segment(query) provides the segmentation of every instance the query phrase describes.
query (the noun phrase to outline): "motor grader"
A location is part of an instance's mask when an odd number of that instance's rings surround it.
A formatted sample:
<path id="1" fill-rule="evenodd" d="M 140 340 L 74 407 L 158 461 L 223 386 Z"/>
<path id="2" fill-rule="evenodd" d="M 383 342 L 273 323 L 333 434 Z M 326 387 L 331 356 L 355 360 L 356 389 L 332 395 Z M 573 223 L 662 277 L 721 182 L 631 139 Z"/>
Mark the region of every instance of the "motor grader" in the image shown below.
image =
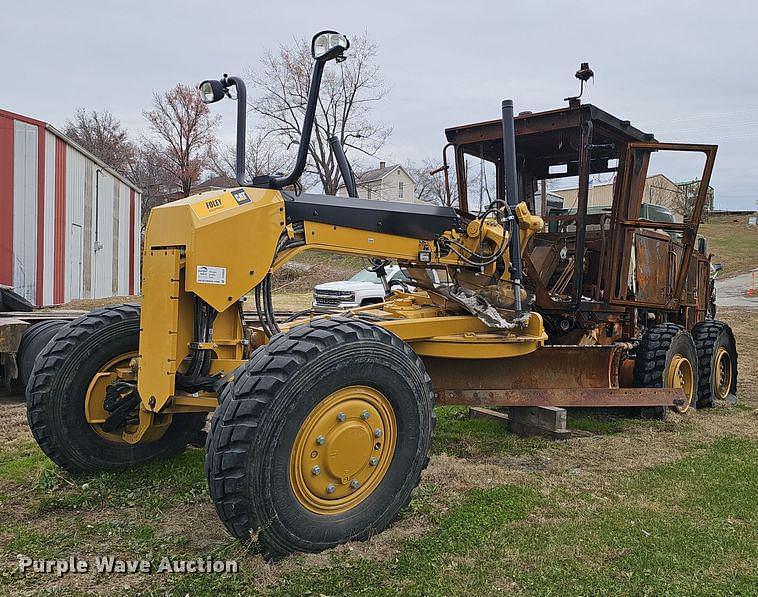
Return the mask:
<path id="1" fill-rule="evenodd" d="M 292 173 L 245 179 L 246 90 L 242 79 L 229 76 L 201 83 L 199 90 L 206 103 L 230 97 L 237 100 L 237 187 L 192 196 L 152 209 L 144 240 L 141 305 L 127 304 L 93 311 L 64 327 L 39 355 L 27 387 L 28 419 L 36 441 L 56 464 L 71 472 L 121 469 L 180 452 L 198 437 L 212 411 L 205 464 L 210 494 L 227 531 L 246 543 L 253 537 L 272 557 L 295 551 L 317 551 L 383 531 L 407 503 L 429 459 L 435 405 L 632 407 L 653 415 L 708 406 L 736 390 L 736 353 L 733 335 L 725 324 L 706 319 L 708 257 L 696 234 L 716 147 L 663 144 L 604 111 L 574 101 L 568 108 L 514 117 L 512 101 L 503 101 L 501 119 L 446 130 L 457 164 L 458 207 L 357 199 L 354 176 L 337 139 L 330 142 L 350 197 L 304 193 L 298 182 L 305 166 L 322 73 L 329 60 L 344 60 L 349 44 L 344 36 L 327 30 L 312 38 L 314 67 L 296 161 Z M 411 279 L 415 292 L 388 288 L 386 302 L 341 313 L 299 313 L 282 322 L 273 309 L 271 274 L 308 249 L 371 257 L 380 277 L 388 259 L 397 262 Z M 641 188 L 650 154 L 663 149 L 704 153 L 707 164 L 691 218 L 679 224 L 640 220 Z M 579 178 L 578 207 L 574 215 L 534 216 L 537 184 L 557 162 Z M 496 166 L 497 192 L 477 214 L 468 211 L 466 155 L 480 156 Z M 587 214 L 588 176 L 615 168 L 617 182 L 612 212 L 598 216 Z M 256 319 L 249 323 L 242 303 L 249 295 L 255 304 Z M 557 217 L 553 233 L 545 222 Z"/>

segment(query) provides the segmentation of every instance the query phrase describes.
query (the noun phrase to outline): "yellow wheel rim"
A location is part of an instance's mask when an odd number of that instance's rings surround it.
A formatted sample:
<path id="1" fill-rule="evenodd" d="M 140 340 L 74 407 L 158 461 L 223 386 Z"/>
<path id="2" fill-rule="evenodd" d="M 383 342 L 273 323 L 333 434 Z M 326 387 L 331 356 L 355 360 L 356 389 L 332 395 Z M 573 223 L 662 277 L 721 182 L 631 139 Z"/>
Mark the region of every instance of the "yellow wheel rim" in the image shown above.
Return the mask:
<path id="1" fill-rule="evenodd" d="M 731 391 L 733 372 L 731 357 L 726 347 L 720 346 L 717 351 L 715 359 L 714 384 L 714 393 L 718 399 L 726 399 Z"/>
<path id="2" fill-rule="evenodd" d="M 131 352 L 112 359 L 100 368 L 91 381 L 85 397 L 85 418 L 96 433 L 108 441 L 118 443 L 126 443 L 122 437 L 121 432 L 107 432 L 102 429 L 102 425 L 110 414 L 104 409 L 104 401 L 107 386 L 117 380 L 117 369 L 128 367 L 131 359 L 138 356 L 138 352 Z"/>
<path id="3" fill-rule="evenodd" d="M 394 411 L 389 401 L 381 392 L 369 387 L 355 385 L 334 392 L 318 403 L 305 420 L 293 444 L 290 459 L 290 480 L 293 491 L 299 503 L 308 510 L 320 514 L 337 514 L 350 510 L 367 498 L 381 483 L 393 458 L 397 436 L 397 425 Z"/>
<path id="4" fill-rule="evenodd" d="M 693 367 L 689 360 L 678 352 L 672 359 L 668 368 L 666 383 L 666 387 L 683 389 L 686 397 L 684 405 L 674 407 L 678 412 L 683 413 L 689 410 L 693 403 L 695 392 L 695 384 Z"/>

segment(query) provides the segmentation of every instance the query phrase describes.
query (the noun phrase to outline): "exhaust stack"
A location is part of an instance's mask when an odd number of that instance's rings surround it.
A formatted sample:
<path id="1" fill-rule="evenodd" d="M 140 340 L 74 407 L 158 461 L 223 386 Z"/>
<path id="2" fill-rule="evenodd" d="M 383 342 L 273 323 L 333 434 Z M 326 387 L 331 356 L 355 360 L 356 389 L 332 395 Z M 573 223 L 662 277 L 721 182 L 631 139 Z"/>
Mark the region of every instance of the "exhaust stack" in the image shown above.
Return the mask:
<path id="1" fill-rule="evenodd" d="M 521 293 L 522 265 L 520 251 L 519 225 L 514 207 L 518 204 L 517 191 L 517 173 L 515 139 L 515 129 L 513 113 L 513 100 L 507 99 L 502 102 L 503 159 L 505 186 L 506 209 L 509 213 L 510 229 L 510 245 L 511 277 L 514 287 L 514 306 L 517 318 L 522 314 Z"/>

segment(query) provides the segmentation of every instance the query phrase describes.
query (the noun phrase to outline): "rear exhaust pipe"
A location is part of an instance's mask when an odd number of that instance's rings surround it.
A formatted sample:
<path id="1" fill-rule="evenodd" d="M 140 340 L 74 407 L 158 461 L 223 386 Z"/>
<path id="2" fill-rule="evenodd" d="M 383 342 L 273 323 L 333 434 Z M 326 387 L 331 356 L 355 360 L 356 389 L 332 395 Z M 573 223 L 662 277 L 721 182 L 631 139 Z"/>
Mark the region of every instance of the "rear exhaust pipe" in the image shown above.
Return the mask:
<path id="1" fill-rule="evenodd" d="M 514 307 L 518 319 L 522 312 L 521 295 L 522 261 L 521 263 L 519 225 L 514 208 L 518 204 L 517 191 L 517 173 L 515 139 L 515 128 L 513 114 L 513 100 L 508 99 L 502 101 L 503 162 L 504 169 L 506 206 L 510 217 L 510 245 L 511 277 L 514 287 Z"/>

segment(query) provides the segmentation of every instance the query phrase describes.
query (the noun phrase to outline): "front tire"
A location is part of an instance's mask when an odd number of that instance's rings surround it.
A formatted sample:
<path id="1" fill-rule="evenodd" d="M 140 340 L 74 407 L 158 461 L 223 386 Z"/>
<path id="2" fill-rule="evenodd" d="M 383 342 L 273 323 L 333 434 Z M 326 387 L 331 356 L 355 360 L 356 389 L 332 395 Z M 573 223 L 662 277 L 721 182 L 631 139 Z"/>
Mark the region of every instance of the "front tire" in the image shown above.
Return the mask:
<path id="1" fill-rule="evenodd" d="M 37 359 L 27 386 L 27 418 L 32 433 L 44 453 L 59 466 L 73 473 L 124 469 L 161 457 L 171 456 L 181 452 L 191 440 L 197 436 L 205 423 L 206 414 L 174 414 L 170 426 L 159 439 L 148 443 L 129 444 L 101 432 L 87 421 L 85 413 L 85 399 L 93 379 L 109 363 L 118 361 L 125 355 L 136 354 L 139 347 L 139 305 L 126 304 L 94 311 L 72 322 L 60 330 L 44 349 Z"/>
<path id="2" fill-rule="evenodd" d="M 232 535 L 247 543 L 255 532 L 261 548 L 268 556 L 277 557 L 296 551 L 317 552 L 351 540 L 364 540 L 386 528 L 409 500 L 429 459 L 433 419 L 431 382 L 421 361 L 408 345 L 382 328 L 357 320 L 340 317 L 300 326 L 273 338 L 270 344 L 259 348 L 224 391 L 213 418 L 207 444 L 206 470 L 211 496 L 221 520 Z"/>

